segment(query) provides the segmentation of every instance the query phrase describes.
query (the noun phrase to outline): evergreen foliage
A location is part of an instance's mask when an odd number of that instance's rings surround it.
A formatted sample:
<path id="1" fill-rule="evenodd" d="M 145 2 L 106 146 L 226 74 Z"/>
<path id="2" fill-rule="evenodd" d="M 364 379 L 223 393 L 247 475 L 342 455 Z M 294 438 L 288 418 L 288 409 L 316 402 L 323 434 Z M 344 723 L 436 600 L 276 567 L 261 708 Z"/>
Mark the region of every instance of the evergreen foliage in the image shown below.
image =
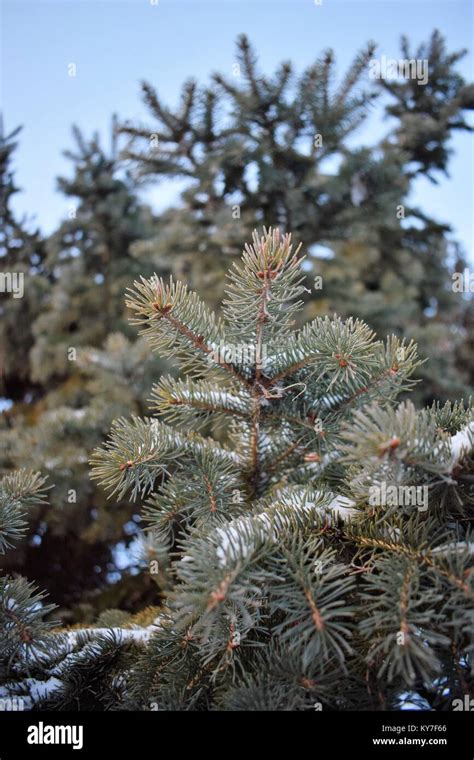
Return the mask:
<path id="1" fill-rule="evenodd" d="M 116 506 L 112 514 L 101 492 L 88 480 L 88 463 L 91 450 L 100 443 L 114 418 L 131 411 L 144 413 L 143 401 L 152 376 L 162 367 L 147 356 L 143 341 L 134 341 L 124 313 L 123 290 L 140 273 L 151 274 L 154 269 L 149 259 L 135 257 L 131 250 L 134 241 L 145 238 L 155 224 L 151 211 L 137 201 L 133 180 L 123 171 L 116 153 L 114 120 L 111 150 L 104 149 L 97 134 L 88 140 L 77 127 L 73 129 L 76 149 L 64 152 L 74 168 L 71 178 L 59 177 L 57 186 L 69 203 L 67 218 L 42 246 L 41 268 L 20 240 L 21 229 L 9 212 L 6 229 L 8 250 L 0 265 L 25 272 L 25 296 L 17 301 L 10 295 L 5 303 L 6 315 L 2 320 L 0 348 L 7 358 L 4 373 L 11 378 L 3 393 L 17 402 L 3 416 L 0 432 L 0 465 L 4 473 L 28 467 L 48 475 L 55 484 L 49 503 L 31 513 L 27 536 L 4 559 L 9 571 L 32 576 L 53 595 L 65 620 L 89 620 L 101 609 L 100 589 L 107 591 L 107 578 L 119 578 L 115 554 L 117 543 L 130 541 L 134 526 L 132 505 L 127 501 Z M 116 604 L 130 595 L 129 578 L 123 578 L 126 589 L 116 586 Z M 14 135 L 5 139 L 5 172 L 14 146 Z M 7 200 L 16 189 L 11 172 L 5 175 Z M 16 361 L 21 371 L 10 374 L 9 361 Z M 35 315 L 30 319 L 29 302 L 35 303 Z"/>
<path id="2" fill-rule="evenodd" d="M 44 265 L 46 253 L 44 242 L 37 231 L 29 229 L 31 226 L 26 219 L 18 219 L 12 209 L 12 198 L 19 190 L 15 183 L 12 163 L 20 127 L 9 133 L 5 132 L 2 119 L 0 114 L 0 274 L 2 278 L 0 313 L 0 393 L 14 399 L 21 399 L 29 385 L 28 381 L 31 370 L 29 359 L 29 352 L 34 343 L 32 324 L 38 314 L 48 288 Z"/>
<path id="3" fill-rule="evenodd" d="M 112 628 L 49 634 L 60 649 L 42 665 L 47 698 L 34 700 L 27 682 L 10 669 L 10 693 L 25 694 L 36 704 L 61 709 L 73 704 L 80 709 L 231 710 L 398 709 L 408 700 L 434 709 L 448 709 L 453 698 L 472 692 L 473 545 L 468 516 L 472 501 L 472 410 L 469 403 L 449 403 L 417 411 L 410 401 L 397 402 L 398 395 L 411 387 L 418 360 L 415 345 L 392 336 L 382 343 L 361 320 L 318 317 L 299 330 L 294 324 L 303 291 L 301 260 L 288 235 L 266 230 L 247 245 L 241 260 L 230 269 L 226 298 L 219 318 L 182 284 L 155 276 L 137 280 L 126 301 L 153 350 L 185 367 L 183 377 L 160 379 L 154 390 L 156 417 L 117 420 L 105 445 L 93 453 L 93 476 L 113 495 L 129 494 L 145 503 L 149 570 L 166 578 L 166 603 L 139 623 L 110 613 Z M 198 431 L 215 414 L 226 433 L 224 440 Z M 383 489 L 396 488 L 397 500 L 380 498 Z M 412 497 L 427 492 L 427 501 Z"/>
<path id="4" fill-rule="evenodd" d="M 448 52 L 442 35 L 437 31 L 413 53 L 405 37 L 401 42 L 402 58 L 428 62 L 428 81 L 422 84 L 415 78 L 371 78 L 371 67 L 379 52 L 372 41 L 357 56 L 338 83 L 334 51 L 328 50 L 299 75 L 287 61 L 270 77 L 258 70 L 256 54 L 245 35 L 238 38 L 236 60 L 230 76 L 217 73 L 207 87 L 188 80 L 183 86 L 179 107 L 175 111 L 164 104 L 150 82 L 142 83 L 143 99 L 153 119 L 152 124 L 123 124 L 122 131 L 130 139 L 123 156 L 135 165 L 137 176 L 147 182 L 175 178 L 190 182 L 181 196 L 181 206 L 163 216 L 160 233 L 153 242 L 154 249 L 175 256 L 175 274 L 186 279 L 214 308 L 220 301 L 224 284 L 222 254 L 238 255 L 242 236 L 249 237 L 254 226 L 276 224 L 296 234 L 310 254 L 306 264 L 308 275 L 322 276 L 322 285 L 303 296 L 308 301 L 305 318 L 336 311 L 344 318 L 357 314 L 382 336 L 393 333 L 415 339 L 431 362 L 420 370 L 424 403 L 469 393 L 473 367 L 462 359 L 470 303 L 452 292 L 452 272 L 464 270 L 463 254 L 453 246 L 448 225 L 438 222 L 408 200 L 416 179 L 424 176 L 435 182 L 448 169 L 451 136 L 457 131 L 472 131 L 465 114 L 474 107 L 473 85 L 465 82 L 455 67 L 466 51 Z M 376 103 L 388 118 L 386 135 L 370 146 L 355 141 L 356 132 L 367 123 Z"/>
<path id="5" fill-rule="evenodd" d="M 72 178 L 58 177 L 58 188 L 69 202 L 68 217 L 48 240 L 48 267 L 54 274 L 55 282 L 48 304 L 34 325 L 36 340 L 32 355 L 34 379 L 44 383 L 49 380 L 56 381 L 72 376 L 71 360 L 68 354 L 68 347 L 101 347 L 111 332 L 127 332 L 123 311 L 122 293 L 130 279 L 147 269 L 147 262 L 137 262 L 130 252 L 131 243 L 140 238 L 145 238 L 152 221 L 150 212 L 138 203 L 130 177 L 124 176 L 115 153 L 114 138 L 109 153 L 101 146 L 97 133 L 88 141 L 75 126 L 73 132 L 77 150 L 68 150 L 63 153 L 72 162 L 74 169 Z M 113 139 L 116 127 L 113 122 L 112 133 Z"/>
<path id="6" fill-rule="evenodd" d="M 176 111 L 166 106 L 149 82 L 142 85 L 152 124 L 112 123 L 111 149 L 74 127 L 75 148 L 65 152 L 74 170 L 57 184 L 68 206 L 67 217 L 46 240 L 11 209 L 17 189 L 12 166 L 19 130 L 0 134 L 0 277 L 24 275 L 24 297 L 0 292 L 0 394 L 14 404 L 0 415 L 0 477 L 4 474 L 0 534 L 3 568 L 2 626 L 7 626 L 3 671 L 12 693 L 57 709 L 304 709 L 393 708 L 408 700 L 442 709 L 472 688 L 472 542 L 468 526 L 472 503 L 471 412 L 468 399 L 472 380 L 472 299 L 452 290 L 452 274 L 465 268 L 463 253 L 452 241 L 450 229 L 409 202 L 419 178 L 439 182 L 449 169 L 452 134 L 471 130 L 466 115 L 474 106 L 473 89 L 456 71 L 463 52 L 450 52 L 438 32 L 416 50 L 403 38 L 402 56 L 429 60 L 429 82 L 369 78 L 377 47 L 369 42 L 341 78 L 330 49 L 300 74 L 285 61 L 272 76 L 262 75 L 247 37 L 239 37 L 233 74 L 214 74 L 208 87 L 186 82 Z M 156 216 L 139 199 L 140 186 L 174 179 L 187 183 L 179 205 Z M 239 262 L 241 244 L 261 224 L 292 230 L 308 255 L 304 262 L 280 232 L 256 234 Z M 359 137 L 375 106 L 388 117 L 385 136 L 368 146 Z M 22 647 L 6 611 L 17 603 L 38 646 Z M 114 419 L 110 439 L 94 456 L 94 481 L 87 475 L 91 451 L 103 441 Z M 35 587 L 18 575 L 34 578 L 59 606 L 53 611 Z M 47 502 L 35 487 L 45 474 L 54 485 Z M 122 293 L 135 280 L 126 300 L 135 318 L 130 326 Z M 78 623 L 90 627 L 59 632 L 59 626 Z M 139 511 L 150 528 L 141 536 Z M 149 391 L 153 417 L 146 417 Z"/>

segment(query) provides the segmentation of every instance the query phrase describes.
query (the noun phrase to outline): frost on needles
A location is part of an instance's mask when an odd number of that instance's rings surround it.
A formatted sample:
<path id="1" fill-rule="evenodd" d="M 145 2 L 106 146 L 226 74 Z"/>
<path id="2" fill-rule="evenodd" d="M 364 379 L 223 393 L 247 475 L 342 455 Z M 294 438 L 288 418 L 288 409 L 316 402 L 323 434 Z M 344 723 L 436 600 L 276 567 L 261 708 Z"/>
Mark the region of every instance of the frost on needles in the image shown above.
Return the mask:
<path id="1" fill-rule="evenodd" d="M 424 708 L 449 709 L 453 699 L 472 692 L 473 605 L 472 538 L 468 519 L 472 504 L 472 407 L 460 401 L 417 411 L 409 400 L 397 401 L 399 395 L 411 389 L 418 362 L 415 345 L 392 335 L 382 342 L 361 320 L 320 317 L 298 328 L 298 316 L 305 287 L 301 259 L 289 236 L 265 229 L 246 246 L 241 261 L 230 269 L 226 298 L 218 317 L 184 283 L 153 277 L 137 281 L 126 298 L 134 320 L 159 356 L 175 361 L 182 373 L 160 378 L 152 390 L 152 418 L 117 419 L 107 442 L 92 455 L 93 475 L 113 497 L 131 496 L 143 503 L 147 532 L 145 542 L 164 603 L 120 626 L 120 614 L 83 631 L 44 631 L 34 617 L 28 649 L 23 642 L 29 623 L 27 593 L 12 579 L 1 580 L 16 593 L 17 626 L 4 610 L 2 623 L 9 631 L 6 672 L 7 691 L 53 709 L 252 710 L 398 709 L 407 700 Z M 51 657 L 35 646 L 35 637 L 51 641 Z M 2 510 L 17 532 L 10 496 Z M 428 494 L 421 509 L 417 493 Z"/>

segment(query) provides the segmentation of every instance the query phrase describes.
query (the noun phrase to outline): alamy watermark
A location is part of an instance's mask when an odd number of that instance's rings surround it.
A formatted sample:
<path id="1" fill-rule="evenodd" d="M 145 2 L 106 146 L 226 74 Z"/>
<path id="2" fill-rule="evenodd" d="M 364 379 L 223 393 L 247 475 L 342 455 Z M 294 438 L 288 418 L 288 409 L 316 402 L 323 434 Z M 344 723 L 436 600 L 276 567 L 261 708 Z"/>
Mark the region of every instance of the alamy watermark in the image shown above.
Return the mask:
<path id="1" fill-rule="evenodd" d="M 474 293 L 474 272 L 470 272 L 469 268 L 465 268 L 463 272 L 457 272 L 453 273 L 452 278 L 453 282 L 452 287 L 453 292 L 462 293 Z"/>
<path id="2" fill-rule="evenodd" d="M 24 273 L 20 272 L 2 272 L 0 275 L 0 293 L 11 293 L 14 298 L 23 298 L 24 294 Z"/>
<path id="3" fill-rule="evenodd" d="M 24 699 L 21 697 L 4 697 L 0 699 L 0 712 L 23 711 L 25 708 Z"/>
<path id="4" fill-rule="evenodd" d="M 469 697 L 471 696 L 466 694 L 463 699 L 458 698 L 452 700 L 452 707 L 453 711 L 474 711 L 474 699 Z"/>
<path id="5" fill-rule="evenodd" d="M 27 740 L 28 744 L 37 745 L 49 744 L 72 745 L 73 750 L 79 750 L 83 748 L 83 725 L 51 725 L 45 724 L 42 720 L 36 725 L 30 725 L 28 728 Z"/>
<path id="6" fill-rule="evenodd" d="M 422 85 L 426 85 L 429 77 L 428 68 L 428 59 L 393 59 L 383 55 L 379 58 L 374 58 L 369 61 L 369 77 L 372 79 L 410 79 L 417 80 L 418 84 Z"/>
<path id="7" fill-rule="evenodd" d="M 418 511 L 423 512 L 427 511 L 428 507 L 428 486 L 404 486 L 388 485 L 385 481 L 380 484 L 369 487 L 369 505 L 374 506 L 417 507 Z"/>
<path id="8" fill-rule="evenodd" d="M 261 369 L 266 362 L 267 356 L 266 346 L 259 347 L 252 344 L 225 344 L 223 341 L 208 354 L 208 359 L 210 363 L 225 364 L 254 365 Z"/>

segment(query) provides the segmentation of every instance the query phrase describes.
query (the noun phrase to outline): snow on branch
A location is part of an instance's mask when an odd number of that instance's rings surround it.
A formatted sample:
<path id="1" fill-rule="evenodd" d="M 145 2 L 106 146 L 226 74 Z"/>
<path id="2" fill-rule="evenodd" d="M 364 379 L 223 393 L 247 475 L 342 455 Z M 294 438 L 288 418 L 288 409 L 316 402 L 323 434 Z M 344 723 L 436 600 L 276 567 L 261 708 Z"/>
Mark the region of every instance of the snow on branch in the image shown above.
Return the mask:
<path id="1" fill-rule="evenodd" d="M 276 495 L 276 503 L 268 509 L 259 514 L 239 517 L 222 527 L 216 529 L 215 534 L 217 541 L 216 553 L 220 565 L 224 566 L 230 557 L 242 559 L 255 549 L 257 541 L 267 540 L 271 542 L 275 541 L 291 529 L 295 521 L 308 522 L 315 513 L 323 514 L 348 521 L 355 512 L 352 501 L 344 496 L 336 496 L 329 492 L 318 491 L 312 492 L 303 489 L 293 492 L 288 496 Z"/>
<path id="2" fill-rule="evenodd" d="M 144 627 L 138 626 L 127 628 L 114 627 L 80 628 L 68 631 L 50 634 L 55 643 L 48 656 L 43 649 L 28 648 L 28 661 L 25 656 L 26 664 L 33 659 L 40 660 L 48 669 L 48 661 L 53 656 L 47 679 L 43 681 L 29 677 L 14 683 L 6 683 L 0 690 L 0 698 L 10 699 L 14 698 L 21 699 L 22 709 L 30 710 L 37 704 L 52 696 L 64 686 L 61 676 L 62 669 L 67 662 L 76 662 L 85 654 L 90 653 L 90 646 L 98 642 L 99 638 L 113 637 L 118 648 L 129 641 L 141 645 L 146 645 L 152 635 L 160 629 L 160 618 L 156 617 L 150 625 Z M 61 659 L 58 664 L 58 655 Z"/>
<path id="3" fill-rule="evenodd" d="M 221 538 L 217 550 L 217 556 L 220 564 L 224 565 L 229 556 L 235 553 L 236 546 L 242 557 L 242 541 L 243 535 L 247 538 L 252 535 L 252 529 L 258 528 L 263 530 L 269 540 L 275 540 L 290 526 L 291 518 L 287 512 L 278 515 L 278 519 L 267 511 L 258 515 L 240 517 L 223 527 L 219 528 L 215 533 Z M 297 513 L 308 516 L 314 509 L 347 523 L 357 514 L 356 502 L 345 496 L 328 492 L 317 491 L 312 494 L 312 498 L 308 501 L 308 492 L 302 489 L 298 501 L 294 492 L 290 498 L 292 505 L 287 498 L 288 506 L 292 506 Z M 454 466 L 467 452 L 472 450 L 472 442 L 474 426 L 472 422 L 451 438 L 452 465 Z M 249 553 L 254 549 L 251 539 L 246 546 Z M 464 543 L 456 548 L 464 549 Z M 442 554 L 443 547 L 439 547 L 439 553 Z M 450 547 L 444 547 L 447 552 Z M 320 499 L 321 503 L 317 504 Z"/>
<path id="4" fill-rule="evenodd" d="M 463 457 L 463 456 L 471 452 L 473 448 L 474 434 L 474 421 L 471 422 L 451 437 L 451 448 L 452 462 L 453 468 Z"/>

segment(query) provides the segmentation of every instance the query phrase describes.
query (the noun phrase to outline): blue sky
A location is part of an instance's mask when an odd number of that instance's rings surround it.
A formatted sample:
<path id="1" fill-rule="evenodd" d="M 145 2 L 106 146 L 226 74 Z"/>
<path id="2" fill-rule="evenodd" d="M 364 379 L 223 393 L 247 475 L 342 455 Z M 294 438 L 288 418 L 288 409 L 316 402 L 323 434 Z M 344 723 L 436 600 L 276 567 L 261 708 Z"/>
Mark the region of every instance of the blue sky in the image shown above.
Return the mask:
<path id="1" fill-rule="evenodd" d="M 406 33 L 416 44 L 428 38 L 433 28 L 439 28 L 447 38 L 449 49 L 470 48 L 473 37 L 473 3 L 462 0 L 370 0 L 324 0 L 320 7 L 311 0 L 218 0 L 211 2 L 192 0 L 110 0 L 2 0 L 2 105 L 7 130 L 21 123 L 24 127 L 16 160 L 17 182 L 24 191 L 16 196 L 15 209 L 32 217 L 48 233 L 67 212 L 67 201 L 55 191 L 55 177 L 70 170 L 60 151 L 71 146 L 70 126 L 74 121 L 88 134 L 95 130 L 108 137 L 111 114 L 115 111 L 124 119 L 146 119 L 139 95 L 139 79 L 149 80 L 168 104 L 175 104 L 181 83 L 191 75 L 203 83 L 214 70 L 230 73 L 235 59 L 235 38 L 240 32 L 247 33 L 257 50 L 263 71 L 271 73 L 282 59 L 291 59 L 299 71 L 312 62 L 324 48 L 331 47 L 336 51 L 339 72 L 344 72 L 358 50 L 369 38 L 378 42 L 378 55 L 398 57 L 400 35 Z M 473 137 L 462 133 L 453 140 L 454 155 L 450 167 L 450 178 L 435 186 L 423 180 L 417 183 L 412 199 L 430 213 L 453 226 L 454 234 L 471 257 L 474 251 L 472 214 L 474 161 Z M 179 187 L 167 182 L 147 196 L 158 210 L 175 199 Z M 470 51 L 459 66 L 464 78 L 473 80 L 473 55 Z M 376 120 L 360 136 L 369 143 L 380 134 L 381 123 Z M 76 63 L 77 77 L 68 77 L 67 64 Z"/>

